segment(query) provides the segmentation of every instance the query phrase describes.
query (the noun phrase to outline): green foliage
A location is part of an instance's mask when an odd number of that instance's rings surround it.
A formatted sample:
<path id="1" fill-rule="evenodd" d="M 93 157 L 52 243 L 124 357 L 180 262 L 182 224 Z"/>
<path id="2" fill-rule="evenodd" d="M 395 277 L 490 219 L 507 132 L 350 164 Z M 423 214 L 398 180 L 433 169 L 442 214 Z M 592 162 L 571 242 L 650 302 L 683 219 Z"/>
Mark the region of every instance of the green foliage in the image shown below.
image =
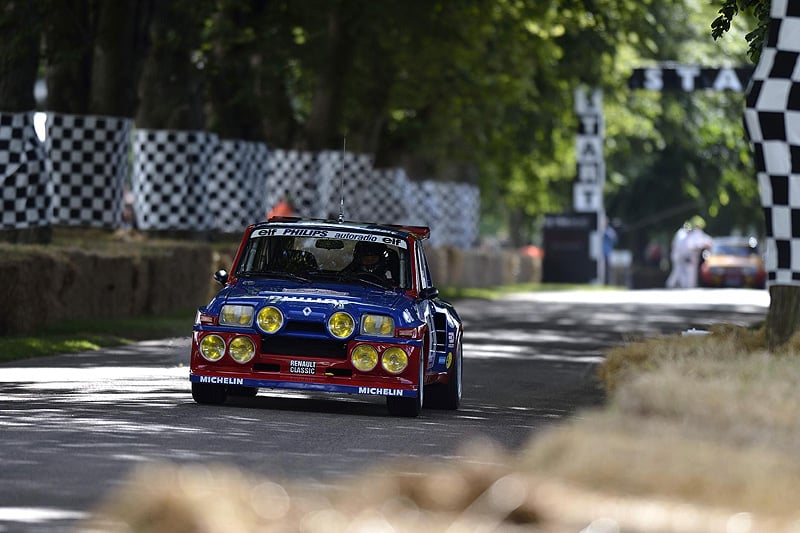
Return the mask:
<path id="1" fill-rule="evenodd" d="M 672 230 L 684 215 L 680 206 L 697 206 L 719 232 L 756 225 L 759 213 L 752 163 L 741 132 L 742 95 L 662 95 L 628 90 L 626 82 L 634 68 L 666 62 L 738 66 L 760 40 L 767 0 L 719 0 L 714 6 L 700 0 L 615 0 L 528 2 L 517 0 L 335 0 L 217 0 L 158 2 L 126 0 L 141 17 L 135 51 L 147 55 L 138 84 L 137 126 L 155 128 L 206 128 L 224 137 L 266 142 L 272 148 L 307 150 L 339 149 L 346 135 L 348 150 L 374 154 L 377 166 L 403 166 L 412 178 L 467 181 L 481 186 L 484 229 L 504 235 L 515 245 L 533 241 L 544 213 L 570 210 L 575 169 L 575 134 L 574 91 L 581 86 L 603 90 L 606 125 L 607 207 L 611 218 L 640 233 Z M 86 48 L 94 42 L 93 28 L 112 3 L 76 0 L 74 12 L 82 15 L 79 26 L 60 24 L 74 14 L 57 2 L 46 0 L 51 9 L 40 25 L 48 36 L 59 37 L 58 48 L 45 47 L 47 63 L 58 59 L 63 66 L 60 86 L 76 85 L 80 73 L 118 77 L 122 70 L 101 72 L 82 62 L 78 70 L 67 58 L 92 59 Z M 89 87 L 58 91 L 61 96 L 77 95 L 73 109 L 79 109 Z M 758 29 L 737 40 L 743 26 L 751 25 L 758 20 Z M 9 72 L 0 62 L 0 79 L 9 79 Z"/>
<path id="2" fill-rule="evenodd" d="M 127 344 L 140 340 L 174 337 L 184 337 L 191 334 L 193 311 L 164 315 L 162 316 L 147 316 L 125 319 L 115 319 L 65 322 L 49 328 L 36 336 L 12 336 L 0 337 L 0 362 L 42 356 L 76 352 L 98 350 L 102 348 Z"/>
<path id="3" fill-rule="evenodd" d="M 756 22 L 755 28 L 744 36 L 749 45 L 748 56 L 753 63 L 758 63 L 763 43 L 767 33 L 769 21 L 770 0 L 723 0 L 719 11 L 719 15 L 711 24 L 713 39 L 718 39 L 731 30 L 733 21 L 740 11 L 748 14 L 755 18 Z"/>

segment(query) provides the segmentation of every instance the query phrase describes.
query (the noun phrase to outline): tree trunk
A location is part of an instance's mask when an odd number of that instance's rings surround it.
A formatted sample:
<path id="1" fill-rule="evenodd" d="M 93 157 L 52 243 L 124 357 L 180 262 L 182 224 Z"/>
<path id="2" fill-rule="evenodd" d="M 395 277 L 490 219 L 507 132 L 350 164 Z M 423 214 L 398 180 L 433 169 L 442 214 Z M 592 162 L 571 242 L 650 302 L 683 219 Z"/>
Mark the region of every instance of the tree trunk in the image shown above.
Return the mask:
<path id="1" fill-rule="evenodd" d="M 38 20 L 38 14 L 32 2 L 7 2 L 0 10 L 0 35 L 4 36 L 0 41 L 0 111 L 12 112 L 29 111 L 35 109 L 34 91 L 39 55 L 39 29 L 33 22 Z"/>
<path id="2" fill-rule="evenodd" d="M 772 285 L 769 290 L 771 300 L 766 322 L 765 329 L 768 348 L 772 351 L 786 343 L 796 331 L 800 330 L 800 286 L 778 285 Z"/>
<path id="3" fill-rule="evenodd" d="M 151 0 L 102 0 L 98 6 L 97 36 L 95 43 L 93 58 L 92 81 L 90 95 L 90 112 L 94 114 L 134 118 L 138 103 L 137 84 L 147 50 L 147 32 L 149 20 L 152 9 Z"/>
<path id="4" fill-rule="evenodd" d="M 206 127 L 203 108 L 203 89 L 202 78 L 196 64 L 192 60 L 192 55 L 199 47 L 203 16 L 208 14 L 206 2 L 193 2 L 186 0 L 186 4 L 180 1 L 168 2 L 154 2 L 150 32 L 150 48 L 143 69 L 139 87 L 140 101 L 136 117 L 137 128 L 151 129 L 202 130 Z"/>
<path id="5" fill-rule="evenodd" d="M 89 0 L 72 0 L 63 2 L 48 2 L 45 36 L 46 72 L 48 94 L 46 107 L 50 111 L 61 113 L 84 114 L 88 112 L 89 104 L 89 90 L 91 79 L 93 46 L 95 29 L 93 20 L 94 16 Z"/>
<path id="6" fill-rule="evenodd" d="M 253 141 L 264 141 L 264 133 L 262 129 L 263 103 L 257 98 L 258 78 L 261 61 L 258 51 L 258 43 L 253 39 L 242 39 L 243 34 L 258 34 L 257 23 L 262 14 L 260 6 L 241 3 L 221 3 L 211 25 L 217 29 L 211 37 L 207 78 L 209 113 L 209 129 L 223 138 Z"/>
<path id="7" fill-rule="evenodd" d="M 328 27 L 326 48 L 327 52 L 318 68 L 311 111 L 306 126 L 306 146 L 299 148 L 314 151 L 326 150 L 337 145 L 333 143 L 341 110 L 341 101 L 342 85 L 346 76 L 345 67 L 348 63 L 348 57 L 350 49 L 342 8 L 332 8 L 328 15 Z"/>

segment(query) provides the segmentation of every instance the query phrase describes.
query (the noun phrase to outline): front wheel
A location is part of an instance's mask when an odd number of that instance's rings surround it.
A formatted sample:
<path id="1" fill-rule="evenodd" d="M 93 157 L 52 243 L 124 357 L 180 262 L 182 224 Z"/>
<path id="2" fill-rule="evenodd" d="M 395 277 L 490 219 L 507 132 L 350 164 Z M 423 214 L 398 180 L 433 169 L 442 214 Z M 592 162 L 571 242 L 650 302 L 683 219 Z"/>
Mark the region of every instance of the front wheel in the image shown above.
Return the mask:
<path id="1" fill-rule="evenodd" d="M 412 417 L 416 417 L 420 414 L 424 400 L 424 360 L 421 358 L 419 362 L 419 372 L 417 398 L 411 398 L 391 396 L 386 397 L 388 412 L 393 416 Z"/>
<path id="2" fill-rule="evenodd" d="M 257 387 L 244 386 L 238 385 L 228 385 L 227 392 L 228 396 L 247 397 L 255 397 L 259 391 Z"/>
<path id="3" fill-rule="evenodd" d="M 194 401 L 200 404 L 207 404 L 218 405 L 224 403 L 227 398 L 227 391 L 225 385 L 220 385 L 204 383 L 192 383 L 192 396 Z"/>
<path id="4" fill-rule="evenodd" d="M 449 378 L 447 384 L 436 384 L 430 386 L 430 393 L 426 396 L 428 400 L 427 406 L 437 409 L 456 410 L 460 405 L 462 397 L 462 393 L 463 383 L 462 379 L 463 373 L 462 341 L 459 337 L 453 356 L 453 365 L 451 368 Z"/>

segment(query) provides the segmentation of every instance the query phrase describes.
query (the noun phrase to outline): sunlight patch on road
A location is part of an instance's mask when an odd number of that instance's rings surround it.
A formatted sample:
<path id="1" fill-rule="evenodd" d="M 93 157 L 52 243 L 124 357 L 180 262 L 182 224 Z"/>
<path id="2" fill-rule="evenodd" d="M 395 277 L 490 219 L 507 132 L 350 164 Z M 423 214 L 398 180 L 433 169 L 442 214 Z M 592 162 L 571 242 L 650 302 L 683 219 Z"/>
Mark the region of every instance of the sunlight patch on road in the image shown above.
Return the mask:
<path id="1" fill-rule="evenodd" d="M 40 507 L 0 507 L 0 522 L 5 521 L 9 521 L 29 523 L 39 523 L 54 520 L 67 520 L 82 519 L 88 517 L 87 513 L 63 509 Z"/>
<path id="2" fill-rule="evenodd" d="M 553 330 L 549 331 L 521 332 L 518 330 L 493 330 L 485 331 L 469 332 L 465 333 L 465 340 L 473 341 L 478 340 L 492 340 L 496 341 L 499 338 L 508 343 L 517 342 L 548 342 L 571 343 L 585 343 L 585 338 L 574 335 L 574 330 L 564 331 Z M 533 348 L 529 346 L 525 347 L 519 346 L 514 348 L 518 348 L 524 351 L 529 351 Z"/>
<path id="3" fill-rule="evenodd" d="M 603 356 L 591 355 L 584 356 L 566 355 L 540 354 L 532 354 L 529 346 L 488 345 L 478 344 L 464 343 L 464 357 L 467 359 L 507 359 L 531 361 L 531 360 L 554 361 L 571 363 L 594 364 L 602 363 L 605 360 Z"/>

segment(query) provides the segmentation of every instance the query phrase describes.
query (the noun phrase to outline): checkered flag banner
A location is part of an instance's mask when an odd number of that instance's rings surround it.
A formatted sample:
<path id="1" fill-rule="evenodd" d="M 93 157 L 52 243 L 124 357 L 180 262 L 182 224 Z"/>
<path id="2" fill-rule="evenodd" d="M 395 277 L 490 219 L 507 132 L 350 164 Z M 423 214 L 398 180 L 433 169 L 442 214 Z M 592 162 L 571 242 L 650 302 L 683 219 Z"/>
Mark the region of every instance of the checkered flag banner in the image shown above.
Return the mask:
<path id="1" fill-rule="evenodd" d="M 42 145 L 35 133 L 33 118 L 34 112 L 16 113 L 0 112 L 0 194 L 2 198 L 2 211 L 0 215 L 0 229 L 24 229 L 50 225 L 49 206 L 49 182 L 45 165 L 46 156 Z"/>
<path id="2" fill-rule="evenodd" d="M 766 267 L 769 285 L 800 285 L 800 60 L 800 2 L 787 0 L 772 0 L 768 33 L 760 59 L 748 86 L 744 116 L 745 129 L 754 150 L 757 175 L 765 218 L 766 234 Z"/>
<path id="3" fill-rule="evenodd" d="M 331 151 L 316 153 L 269 149 L 265 144 L 235 140 L 222 140 L 208 132 L 134 129 L 131 121 L 125 118 L 48 114 L 45 146 L 37 139 L 33 125 L 33 113 L 0 113 L 0 170 L 3 204 L 1 227 L 17 229 L 52 224 L 116 228 L 122 225 L 123 194 L 128 175 L 128 153 L 133 156 L 130 178 L 137 229 L 145 230 L 241 232 L 246 226 L 261 219 L 282 200 L 290 201 L 296 216 L 336 219 L 344 197 L 344 217 L 349 220 L 428 226 L 432 229 L 431 245 L 467 248 L 475 245 L 480 197 L 476 186 L 433 181 L 411 182 L 402 168 L 375 169 L 372 155 Z"/>
<path id="4" fill-rule="evenodd" d="M 265 192 L 267 181 L 269 152 L 265 144 L 235 140 L 220 140 L 213 153 L 213 170 L 208 181 L 208 206 L 212 221 L 212 230 L 225 233 L 241 233 L 248 225 L 263 219 L 268 209 L 265 200 Z"/>
<path id="5" fill-rule="evenodd" d="M 344 198 L 344 218 L 349 220 L 376 221 L 382 218 L 380 211 L 376 212 L 371 209 L 374 203 L 370 202 L 364 204 L 365 195 L 359 193 L 370 189 L 372 184 L 373 160 L 372 155 L 355 153 L 344 153 L 336 151 L 326 151 L 318 153 L 318 175 L 316 179 L 319 189 L 320 202 L 316 216 L 320 218 L 336 219 L 340 210 L 342 198 Z"/>
<path id="6" fill-rule="evenodd" d="M 218 144 L 218 139 L 216 135 L 200 131 L 144 130 L 136 129 L 133 136 L 133 163 L 132 188 L 137 228 L 143 230 L 176 230 L 207 231 L 211 228 L 208 188 L 212 166 L 212 155 Z"/>
<path id="7" fill-rule="evenodd" d="M 266 207 L 267 213 L 282 200 L 290 202 L 296 215 L 303 217 L 316 217 L 320 209 L 318 186 L 316 180 L 318 173 L 317 153 L 274 149 L 269 152 L 266 185 Z"/>
<path id="8" fill-rule="evenodd" d="M 46 123 L 45 149 L 47 154 L 47 166 L 52 186 L 51 206 L 52 210 L 52 223 L 57 225 L 114 228 L 119 227 L 122 219 L 123 191 L 128 174 L 128 160 L 132 120 L 127 118 L 98 116 L 86 116 L 48 113 Z"/>

